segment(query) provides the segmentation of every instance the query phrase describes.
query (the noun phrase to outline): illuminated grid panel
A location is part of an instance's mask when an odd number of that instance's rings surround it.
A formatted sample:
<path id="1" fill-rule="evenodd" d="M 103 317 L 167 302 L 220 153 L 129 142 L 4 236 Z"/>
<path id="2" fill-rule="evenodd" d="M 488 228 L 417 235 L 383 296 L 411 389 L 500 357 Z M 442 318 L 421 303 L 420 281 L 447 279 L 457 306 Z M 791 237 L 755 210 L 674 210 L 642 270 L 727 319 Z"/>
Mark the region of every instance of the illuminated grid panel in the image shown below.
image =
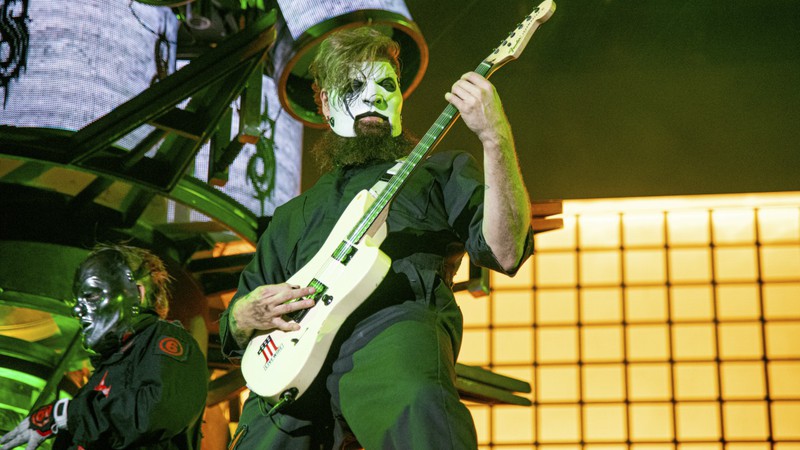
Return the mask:
<path id="1" fill-rule="evenodd" d="M 328 0 L 325 4 L 323 9 L 319 7 L 320 1 L 277 0 L 281 12 L 291 33 L 292 39 L 297 40 L 307 31 L 314 26 L 332 18 L 357 11 L 368 10 L 380 10 L 389 11 L 411 19 L 411 15 L 406 5 L 401 1 L 363 0 L 349 0 L 345 1 L 339 0 Z"/>
<path id="2" fill-rule="evenodd" d="M 471 405 L 482 448 L 547 449 L 723 450 L 800 449 L 800 195 L 772 194 L 610 202 L 565 202 L 564 228 L 536 236 L 536 254 L 513 279 L 493 274 L 491 299 L 474 299 L 462 293 L 459 302 L 465 314 L 465 336 L 459 360 L 531 382 L 533 407 Z"/>
<path id="3" fill-rule="evenodd" d="M 6 89 L 0 88 L 0 123 L 17 126 L 77 130 L 103 116 L 150 86 L 157 74 L 156 50 L 160 32 L 166 38 L 159 47 L 159 58 L 164 58 L 166 73 L 174 73 L 176 52 L 175 45 L 179 24 L 170 8 L 146 5 L 128 0 L 73 0 L 69 1 L 48 1 L 0 2 L 4 13 L 24 14 L 28 37 L 27 56 L 24 67 L 17 77 L 11 79 Z M 152 128 L 145 126 L 125 137 L 117 144 L 126 148 L 132 148 Z M 4 42 L 0 49 L 0 60 L 9 64 L 8 43 Z M 22 61 L 13 61 L 14 68 Z"/>

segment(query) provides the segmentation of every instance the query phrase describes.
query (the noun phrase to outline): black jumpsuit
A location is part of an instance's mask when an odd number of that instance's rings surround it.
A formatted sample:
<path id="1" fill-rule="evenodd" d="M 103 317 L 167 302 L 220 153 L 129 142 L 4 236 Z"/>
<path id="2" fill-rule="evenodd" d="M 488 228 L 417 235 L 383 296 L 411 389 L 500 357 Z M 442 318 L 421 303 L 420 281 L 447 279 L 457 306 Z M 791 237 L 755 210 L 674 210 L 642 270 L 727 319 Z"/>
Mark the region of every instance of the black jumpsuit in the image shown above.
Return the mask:
<path id="1" fill-rule="evenodd" d="M 200 427 L 207 393 L 208 375 L 206 359 L 193 337 L 181 326 L 162 320 L 151 314 L 145 314 L 134 326 L 135 334 L 118 350 L 93 360 L 94 371 L 87 383 L 68 404 L 67 429 L 57 433 L 53 449 L 199 449 Z"/>

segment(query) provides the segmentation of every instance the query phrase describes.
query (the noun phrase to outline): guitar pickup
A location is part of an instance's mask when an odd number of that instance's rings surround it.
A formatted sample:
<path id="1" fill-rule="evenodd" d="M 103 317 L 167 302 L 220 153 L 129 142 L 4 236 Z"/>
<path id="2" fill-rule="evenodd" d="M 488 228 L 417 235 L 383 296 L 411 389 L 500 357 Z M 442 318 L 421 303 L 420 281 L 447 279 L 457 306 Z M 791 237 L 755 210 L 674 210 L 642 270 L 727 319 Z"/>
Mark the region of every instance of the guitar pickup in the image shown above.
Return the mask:
<path id="1" fill-rule="evenodd" d="M 333 300 L 333 296 L 326 294 L 327 288 L 324 284 L 315 278 L 307 286 L 315 288 L 315 293 L 304 298 L 312 299 L 316 302 L 322 301 L 325 305 L 329 305 Z M 286 315 L 289 319 L 294 321 L 300 323 L 311 308 L 295 311 Z"/>

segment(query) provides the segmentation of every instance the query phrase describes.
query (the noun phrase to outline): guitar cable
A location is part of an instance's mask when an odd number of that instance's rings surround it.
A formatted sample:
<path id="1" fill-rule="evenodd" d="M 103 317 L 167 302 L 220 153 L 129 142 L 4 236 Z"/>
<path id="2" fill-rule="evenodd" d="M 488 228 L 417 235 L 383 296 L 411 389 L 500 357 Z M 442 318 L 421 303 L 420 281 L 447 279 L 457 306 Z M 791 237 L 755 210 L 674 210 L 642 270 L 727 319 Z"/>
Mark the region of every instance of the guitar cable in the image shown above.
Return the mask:
<path id="1" fill-rule="evenodd" d="M 289 405 L 294 402 L 298 392 L 298 388 L 290 388 L 285 391 L 281 394 L 280 399 L 267 413 L 267 417 L 271 417 L 278 412 Z"/>

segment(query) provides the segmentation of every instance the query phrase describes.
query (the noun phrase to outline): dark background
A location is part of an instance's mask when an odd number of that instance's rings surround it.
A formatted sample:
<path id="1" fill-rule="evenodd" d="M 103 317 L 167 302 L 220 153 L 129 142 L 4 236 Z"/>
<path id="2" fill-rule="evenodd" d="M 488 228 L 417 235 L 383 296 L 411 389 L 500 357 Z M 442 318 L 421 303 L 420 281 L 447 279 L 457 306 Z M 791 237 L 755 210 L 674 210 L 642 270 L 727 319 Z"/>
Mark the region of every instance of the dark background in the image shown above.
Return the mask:
<path id="1" fill-rule="evenodd" d="M 501 96 L 515 134 L 520 161 L 530 195 L 535 200 L 800 190 L 800 2 L 793 0 L 735 1 L 709 0 L 556 0 L 557 11 L 534 35 L 521 57 L 500 69 L 491 79 Z M 429 66 L 421 83 L 404 104 L 404 127 L 421 137 L 445 107 L 443 95 L 461 74 L 476 67 L 539 2 L 518 0 L 409 0 L 405 1 L 429 48 Z M 437 148 L 468 150 L 480 159 L 480 143 L 459 120 Z M 310 187 L 319 175 L 306 150 L 303 165 L 303 189 Z M 320 133 L 307 128 L 304 145 L 307 151 Z"/>

